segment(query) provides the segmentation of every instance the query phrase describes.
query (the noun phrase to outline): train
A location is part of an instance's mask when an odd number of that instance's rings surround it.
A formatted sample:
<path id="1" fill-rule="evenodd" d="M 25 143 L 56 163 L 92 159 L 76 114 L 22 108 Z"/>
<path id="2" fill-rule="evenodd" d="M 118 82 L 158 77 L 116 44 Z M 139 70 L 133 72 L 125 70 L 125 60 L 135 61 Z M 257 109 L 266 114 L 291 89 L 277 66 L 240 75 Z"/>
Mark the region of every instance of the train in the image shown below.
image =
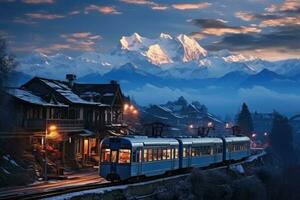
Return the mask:
<path id="1" fill-rule="evenodd" d="M 109 137 L 102 140 L 100 146 L 100 152 L 99 175 L 110 181 L 122 181 L 134 178 L 147 177 L 165 174 L 183 170 L 188 170 L 194 168 L 206 167 L 214 165 L 236 161 L 244 159 L 250 156 L 250 138 L 245 136 L 215 137 L 194 137 L 190 138 L 186 137 L 172 138 L 137 136 L 124 136 L 122 137 Z"/>

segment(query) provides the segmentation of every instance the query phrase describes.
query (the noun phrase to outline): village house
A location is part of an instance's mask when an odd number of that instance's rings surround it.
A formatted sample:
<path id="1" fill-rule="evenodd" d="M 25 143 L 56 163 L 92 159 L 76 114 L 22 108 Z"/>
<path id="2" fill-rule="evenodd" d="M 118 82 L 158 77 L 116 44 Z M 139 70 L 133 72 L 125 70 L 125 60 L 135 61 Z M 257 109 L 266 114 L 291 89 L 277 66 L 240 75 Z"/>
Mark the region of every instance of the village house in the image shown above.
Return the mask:
<path id="1" fill-rule="evenodd" d="M 7 94 L 14 108 L 15 128 L 12 132 L 28 134 L 30 139 L 30 143 L 37 155 L 41 154 L 46 146 L 49 161 L 49 165 L 55 165 L 77 167 L 83 167 L 97 165 L 99 160 L 99 145 L 102 138 L 109 135 L 119 135 L 126 134 L 126 125 L 122 124 L 123 112 L 123 104 L 124 98 L 120 86 L 115 80 L 107 84 L 92 84 L 76 83 L 76 75 L 68 74 L 65 81 L 56 80 L 37 77 L 33 78 L 19 88 L 11 88 L 7 89 Z"/>

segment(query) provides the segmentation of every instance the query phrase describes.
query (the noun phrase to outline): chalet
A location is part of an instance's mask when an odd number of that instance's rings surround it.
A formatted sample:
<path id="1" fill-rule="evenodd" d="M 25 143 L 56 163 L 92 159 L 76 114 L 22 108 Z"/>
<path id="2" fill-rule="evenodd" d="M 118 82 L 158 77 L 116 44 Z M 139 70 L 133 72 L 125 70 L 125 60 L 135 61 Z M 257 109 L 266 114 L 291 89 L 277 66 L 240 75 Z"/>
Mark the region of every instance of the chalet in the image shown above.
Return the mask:
<path id="1" fill-rule="evenodd" d="M 45 133 L 50 157 L 53 152 L 53 162 L 58 162 L 64 165 L 70 165 L 83 166 L 97 164 L 99 159 L 99 153 L 98 151 L 100 140 L 104 137 L 111 134 L 118 135 L 126 132 L 126 126 L 122 124 L 123 104 L 123 95 L 120 86 L 115 80 L 107 84 L 87 84 L 75 82 L 76 76 L 70 74 L 66 76 L 66 81 L 57 80 L 35 77 L 23 85 L 19 88 L 9 88 L 7 92 L 15 106 L 16 119 L 15 123 L 16 131 L 31 133 L 32 144 L 36 148 L 42 148 L 45 142 Z"/>

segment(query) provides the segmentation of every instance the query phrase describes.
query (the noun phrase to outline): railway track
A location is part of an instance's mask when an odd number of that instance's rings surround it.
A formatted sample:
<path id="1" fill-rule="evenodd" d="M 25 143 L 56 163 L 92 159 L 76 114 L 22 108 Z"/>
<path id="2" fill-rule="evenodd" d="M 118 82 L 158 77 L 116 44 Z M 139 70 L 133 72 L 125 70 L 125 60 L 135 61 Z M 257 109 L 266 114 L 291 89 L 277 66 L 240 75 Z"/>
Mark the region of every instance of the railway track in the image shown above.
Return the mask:
<path id="1" fill-rule="evenodd" d="M 4 196 L 0 196 L 0 200 L 10 200 L 14 199 L 17 200 L 42 199 L 59 196 L 67 194 L 86 191 L 90 190 L 101 189 L 112 187 L 124 186 L 134 184 L 152 181 L 160 181 L 160 179 L 171 178 L 181 176 L 185 176 L 191 173 L 189 172 L 191 171 L 185 171 L 187 172 L 182 172 L 170 175 L 161 175 L 150 177 L 145 178 L 141 180 L 134 180 L 123 182 L 117 182 L 91 183 L 86 185 L 74 186 L 67 188 L 61 188 L 50 191 L 39 192 L 27 193 L 21 193 L 11 194 Z M 256 159 L 266 154 L 262 152 L 260 153 L 252 156 L 245 160 L 229 164 L 232 165 L 239 165 L 247 162 L 251 162 Z M 228 168 L 228 165 L 222 165 L 220 166 L 208 167 L 202 168 L 205 170 L 216 170 Z"/>

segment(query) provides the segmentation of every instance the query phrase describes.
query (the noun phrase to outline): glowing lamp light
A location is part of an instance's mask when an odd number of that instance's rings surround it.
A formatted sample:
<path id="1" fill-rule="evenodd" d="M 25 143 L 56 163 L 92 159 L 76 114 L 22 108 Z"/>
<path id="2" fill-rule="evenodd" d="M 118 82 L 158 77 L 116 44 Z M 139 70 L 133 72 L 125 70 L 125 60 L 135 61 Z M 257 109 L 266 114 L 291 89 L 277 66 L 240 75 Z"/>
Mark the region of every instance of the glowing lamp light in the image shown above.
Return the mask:
<path id="1" fill-rule="evenodd" d="M 193 124 L 189 125 L 190 130 L 191 129 L 194 128 Z"/>
<path id="2" fill-rule="evenodd" d="M 132 113 L 134 114 L 138 114 L 138 111 L 137 110 L 133 110 Z"/>
<path id="3" fill-rule="evenodd" d="M 210 121 L 208 124 L 208 127 L 212 127 L 213 125 L 212 121 L 211 123 Z"/>
<path id="4" fill-rule="evenodd" d="M 124 104 L 124 110 L 126 110 L 130 107 L 129 106 L 128 104 Z"/>
<path id="5" fill-rule="evenodd" d="M 132 105 L 131 104 L 129 108 L 132 112 L 134 110 L 134 106 Z"/>
<path id="6" fill-rule="evenodd" d="M 57 128 L 58 127 L 54 125 L 51 125 L 50 127 L 49 125 L 49 129 L 51 132 L 56 130 Z"/>
<path id="7" fill-rule="evenodd" d="M 269 134 L 266 132 L 265 131 L 264 136 L 267 136 Z"/>
<path id="8" fill-rule="evenodd" d="M 256 136 L 256 134 L 254 132 L 252 135 L 252 138 L 255 138 Z"/>

